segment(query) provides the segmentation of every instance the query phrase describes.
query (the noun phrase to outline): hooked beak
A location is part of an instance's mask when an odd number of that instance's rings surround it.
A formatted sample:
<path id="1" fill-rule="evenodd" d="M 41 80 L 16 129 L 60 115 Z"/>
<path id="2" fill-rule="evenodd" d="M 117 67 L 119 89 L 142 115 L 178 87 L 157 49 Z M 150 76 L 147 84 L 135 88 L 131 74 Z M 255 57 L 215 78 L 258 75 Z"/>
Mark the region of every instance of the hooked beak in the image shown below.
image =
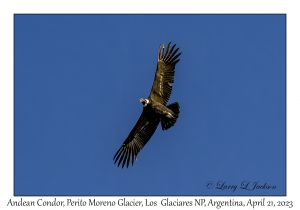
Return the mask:
<path id="1" fill-rule="evenodd" d="M 149 100 L 147 99 L 140 98 L 140 102 L 142 103 L 145 108 L 149 102 Z"/>

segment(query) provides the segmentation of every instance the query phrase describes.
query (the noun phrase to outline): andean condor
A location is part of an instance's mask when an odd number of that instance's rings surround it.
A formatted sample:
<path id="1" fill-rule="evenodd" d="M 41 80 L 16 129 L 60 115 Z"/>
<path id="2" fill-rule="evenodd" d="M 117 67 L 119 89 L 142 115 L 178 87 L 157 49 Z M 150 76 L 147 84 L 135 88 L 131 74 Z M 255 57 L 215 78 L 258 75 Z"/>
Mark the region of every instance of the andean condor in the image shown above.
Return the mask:
<path id="1" fill-rule="evenodd" d="M 161 121 L 162 130 L 166 130 L 175 124 L 179 114 L 179 106 L 178 102 L 167 105 L 169 99 L 172 91 L 172 84 L 174 81 L 175 66 L 180 59 L 178 59 L 181 53 L 177 54 L 178 48 L 174 51 L 175 45 L 171 47 L 171 43 L 169 43 L 166 50 L 164 50 L 164 44 L 159 45 L 157 67 L 153 85 L 148 99 L 141 98 L 140 101 L 143 105 L 143 110 L 141 115 L 136 124 L 128 136 L 114 156 L 114 163 L 118 162 L 118 167 L 122 162 L 122 169 L 126 163 L 127 168 L 130 163 L 134 164 L 134 160 L 137 159 L 137 155 L 150 139 Z"/>

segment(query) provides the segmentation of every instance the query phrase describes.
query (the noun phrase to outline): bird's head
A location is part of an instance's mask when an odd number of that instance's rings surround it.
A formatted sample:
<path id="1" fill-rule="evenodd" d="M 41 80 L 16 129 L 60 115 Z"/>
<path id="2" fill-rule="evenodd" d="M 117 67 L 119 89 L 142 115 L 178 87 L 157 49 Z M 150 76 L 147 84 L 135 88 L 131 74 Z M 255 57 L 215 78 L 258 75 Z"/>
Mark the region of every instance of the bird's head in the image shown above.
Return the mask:
<path id="1" fill-rule="evenodd" d="M 151 102 L 147 99 L 140 98 L 140 101 L 143 105 L 145 107 Z"/>

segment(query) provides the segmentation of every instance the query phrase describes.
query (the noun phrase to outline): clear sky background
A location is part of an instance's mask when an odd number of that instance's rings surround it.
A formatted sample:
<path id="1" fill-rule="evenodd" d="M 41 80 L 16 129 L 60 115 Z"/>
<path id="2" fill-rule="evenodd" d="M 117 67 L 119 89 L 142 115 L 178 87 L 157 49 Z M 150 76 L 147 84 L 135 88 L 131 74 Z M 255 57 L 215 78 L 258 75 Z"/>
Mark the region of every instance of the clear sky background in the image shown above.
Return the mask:
<path id="1" fill-rule="evenodd" d="M 14 195 L 286 195 L 286 15 L 14 15 Z M 156 68 L 158 45 L 170 41 L 180 47 L 181 59 L 176 67 L 175 80 L 170 102 L 178 101 L 181 107 L 178 121 L 170 130 L 162 131 L 160 126 L 140 153 L 134 166 L 123 169 L 113 163 L 113 157 L 135 124 L 142 111 L 142 105 L 138 99 L 148 97 L 153 81 Z M 250 189 L 256 181 L 260 185 L 277 187 L 273 189 L 245 190 L 239 188 L 245 180 Z M 223 183 L 227 186 L 237 186 L 237 190 L 227 189 L 215 189 Z"/>

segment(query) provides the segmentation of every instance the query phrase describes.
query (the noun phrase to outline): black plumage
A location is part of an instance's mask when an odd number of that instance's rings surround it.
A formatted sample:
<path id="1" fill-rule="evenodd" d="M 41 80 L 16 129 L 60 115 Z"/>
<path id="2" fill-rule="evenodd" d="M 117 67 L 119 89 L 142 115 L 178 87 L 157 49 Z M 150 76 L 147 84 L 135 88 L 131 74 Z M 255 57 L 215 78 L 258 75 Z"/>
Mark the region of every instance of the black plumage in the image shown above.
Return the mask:
<path id="1" fill-rule="evenodd" d="M 130 163 L 134 164 L 134 160 L 137 160 L 137 155 L 150 139 L 161 121 L 162 130 L 167 130 L 175 124 L 179 115 L 179 105 L 177 102 L 167 105 L 169 99 L 172 91 L 172 84 L 174 81 L 175 66 L 180 59 L 178 59 L 181 53 L 176 54 L 179 48 L 174 50 L 176 44 L 171 47 L 171 43 L 169 43 L 166 50 L 164 50 L 164 44 L 159 45 L 157 67 L 153 85 L 148 99 L 141 98 L 140 101 L 143 105 L 143 110 L 141 115 L 136 124 L 129 134 L 128 136 L 114 156 L 114 163 L 118 162 L 118 166 L 122 165 L 122 169 L 126 165 L 127 168 Z"/>

